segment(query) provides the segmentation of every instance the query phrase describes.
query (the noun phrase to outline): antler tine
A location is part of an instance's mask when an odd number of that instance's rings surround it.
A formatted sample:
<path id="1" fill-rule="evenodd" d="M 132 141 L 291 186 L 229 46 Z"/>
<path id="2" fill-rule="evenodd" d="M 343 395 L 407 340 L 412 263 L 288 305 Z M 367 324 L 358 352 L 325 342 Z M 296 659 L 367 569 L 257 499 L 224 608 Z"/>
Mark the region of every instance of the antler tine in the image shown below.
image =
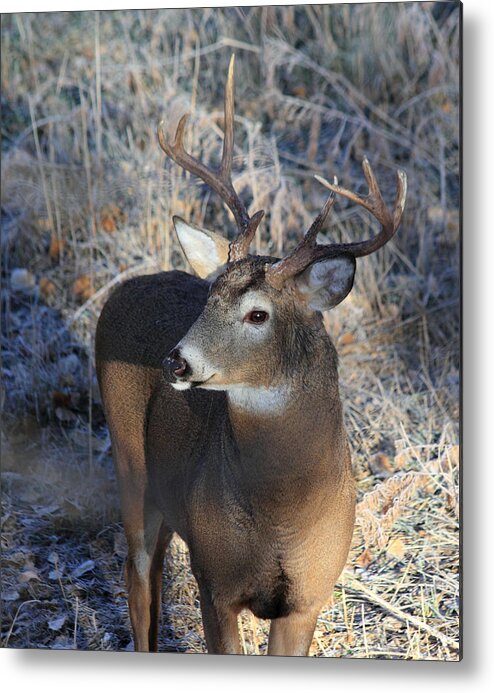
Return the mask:
<path id="1" fill-rule="evenodd" d="M 241 201 L 233 186 L 231 178 L 231 171 L 233 159 L 234 135 L 233 129 L 234 115 L 234 54 L 232 54 L 229 65 L 227 81 L 225 91 L 224 114 L 224 136 L 221 165 L 219 170 L 211 169 L 186 151 L 183 144 L 185 128 L 188 114 L 183 115 L 178 124 L 173 144 L 167 141 L 164 132 L 164 122 L 160 122 L 158 128 L 158 137 L 161 148 L 172 160 L 184 169 L 203 180 L 217 193 L 229 208 L 233 214 L 239 231 L 236 238 L 230 243 L 230 261 L 236 260 L 247 255 L 250 243 L 265 212 L 259 211 L 250 217 L 245 206 Z"/>
<path id="2" fill-rule="evenodd" d="M 392 215 L 388 209 L 383 199 L 375 177 L 367 158 L 365 156 L 362 166 L 369 189 L 368 195 L 364 197 L 339 186 L 336 177 L 333 184 L 317 175 L 314 177 L 332 192 L 321 212 L 311 226 L 304 238 L 288 256 L 275 264 L 268 267 L 266 271 L 266 279 L 273 287 L 280 289 L 289 277 L 294 276 L 305 269 L 311 263 L 325 258 L 347 253 L 357 257 L 365 256 L 374 252 L 388 242 L 395 233 L 401 221 L 405 204 L 407 189 L 407 178 L 405 172 L 401 170 L 397 170 L 397 191 Z M 381 232 L 372 238 L 361 242 L 337 244 L 318 245 L 316 241 L 317 236 L 335 200 L 335 194 L 339 194 L 362 206 L 374 215 L 382 226 Z"/>
<path id="3" fill-rule="evenodd" d="M 226 180 L 233 191 L 233 186 L 231 180 L 231 171 L 233 156 L 233 150 L 234 136 L 233 132 L 234 112 L 234 54 L 232 54 L 229 66 L 227 82 L 225 90 L 225 98 L 224 111 L 225 115 L 224 136 L 224 142 L 221 169 L 221 174 L 224 180 Z M 243 207 L 246 219 L 239 227 L 239 233 L 230 245 L 229 254 L 229 261 L 234 261 L 240 259 L 248 254 L 250 244 L 254 237 L 259 224 L 265 214 L 263 210 L 256 212 L 250 219 L 244 206 Z"/>
<path id="4" fill-rule="evenodd" d="M 270 266 L 266 269 L 266 282 L 276 289 L 281 289 L 288 278 L 294 276 L 306 268 L 313 260 L 314 254 L 318 252 L 318 248 L 326 248 L 329 246 L 319 246 L 316 242 L 317 235 L 321 229 L 336 200 L 336 195 L 332 192 L 324 204 L 324 206 L 312 223 L 306 234 L 290 254 L 282 260 Z M 335 183 L 337 179 L 335 175 Z"/>
<path id="5" fill-rule="evenodd" d="M 233 123 L 234 121 L 234 67 L 235 57 L 233 53 L 229 64 L 227 80 L 225 89 L 224 112 L 224 137 L 222 159 L 220 172 L 223 179 L 231 183 L 231 171 L 233 159 L 234 137 Z"/>
<path id="6" fill-rule="evenodd" d="M 356 257 L 361 257 L 373 253 L 389 241 L 395 233 L 400 223 L 404 209 L 407 190 L 407 181 L 406 172 L 397 169 L 397 191 L 392 214 L 388 209 L 383 199 L 374 174 L 366 156 L 362 163 L 364 174 L 370 191 L 365 197 L 334 184 L 319 176 L 314 176 L 317 180 L 330 190 L 337 193 L 363 207 L 368 211 L 380 222 L 382 227 L 381 232 L 374 237 L 365 241 L 347 244 L 334 245 L 335 250 L 338 246 L 342 252 L 349 252 Z"/>
<path id="7" fill-rule="evenodd" d="M 315 246 L 318 233 L 320 232 L 335 202 L 336 196 L 334 192 L 331 192 L 322 209 L 311 225 L 304 238 L 302 243 L 306 242 L 313 246 Z M 337 179 L 335 175 L 334 180 L 337 185 Z"/>
<path id="8" fill-rule="evenodd" d="M 310 264 L 314 255 L 318 248 L 328 246 L 318 246 L 316 242 L 317 236 L 335 202 L 336 197 L 334 192 L 331 192 L 322 209 L 311 225 L 304 237 L 297 245 L 293 251 L 284 259 L 268 267 L 266 271 L 266 279 L 270 285 L 280 290 L 288 278 L 297 274 Z"/>

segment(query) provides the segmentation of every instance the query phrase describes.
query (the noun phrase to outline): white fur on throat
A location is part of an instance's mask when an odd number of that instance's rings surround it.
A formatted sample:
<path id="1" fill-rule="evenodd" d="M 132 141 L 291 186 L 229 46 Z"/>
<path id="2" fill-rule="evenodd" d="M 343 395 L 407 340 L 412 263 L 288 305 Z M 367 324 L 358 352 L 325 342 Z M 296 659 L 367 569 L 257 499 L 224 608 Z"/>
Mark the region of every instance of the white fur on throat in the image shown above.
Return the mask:
<path id="1" fill-rule="evenodd" d="M 257 414 L 265 416 L 281 414 L 289 403 L 291 392 L 289 384 L 271 388 L 250 386 L 241 384 L 233 385 L 229 385 L 210 383 L 206 382 L 202 385 L 197 385 L 198 388 L 206 390 L 226 391 L 230 404 L 234 407 L 253 414 Z M 191 382 L 177 382 L 170 385 L 176 390 L 183 391 L 191 388 Z"/>
<path id="2" fill-rule="evenodd" d="M 291 389 L 289 385 L 284 385 L 268 388 L 242 385 L 230 388 L 226 388 L 229 401 L 233 407 L 246 411 L 253 414 L 272 415 L 278 415 L 282 413 L 288 405 L 291 393 Z"/>

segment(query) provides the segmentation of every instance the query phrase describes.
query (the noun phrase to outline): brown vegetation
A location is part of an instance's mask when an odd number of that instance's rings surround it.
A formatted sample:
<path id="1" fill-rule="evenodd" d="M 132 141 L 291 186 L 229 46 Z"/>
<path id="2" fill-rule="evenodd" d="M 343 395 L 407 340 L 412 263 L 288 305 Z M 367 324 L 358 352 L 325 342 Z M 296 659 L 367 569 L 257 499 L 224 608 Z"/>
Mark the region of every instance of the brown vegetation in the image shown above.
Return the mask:
<path id="1" fill-rule="evenodd" d="M 190 111 L 187 148 L 214 164 L 220 150 L 223 80 L 232 49 L 237 55 L 235 185 L 252 210 L 263 208 L 269 212 L 258 233 L 257 250 L 274 254 L 291 249 L 324 201 L 325 191 L 312 175 L 337 176 L 342 186 L 363 191 L 361 160 L 366 153 L 384 190 L 393 191 L 396 166 L 406 169 L 409 182 L 407 205 L 398 236 L 376 255 L 359 261 L 354 291 L 326 320 L 339 352 L 343 400 L 359 490 L 359 511 L 352 552 L 333 602 L 321 615 L 313 645 L 315 656 L 458 659 L 459 603 L 458 489 L 459 389 L 459 25 L 458 10 L 440 12 L 440 3 L 413 3 L 18 15 L 2 16 L 2 273 L 3 407 L 2 644 L 11 647 L 69 647 L 124 650 L 130 637 L 122 570 L 125 547 L 118 514 L 109 447 L 93 371 L 91 341 L 98 312 L 112 287 L 134 274 L 185 266 L 170 224 L 172 213 L 218 230 L 233 230 L 232 221 L 216 197 L 163 157 L 155 129 L 162 118 L 169 136 L 183 112 Z M 167 562 L 162 648 L 201 652 L 204 648 L 196 592 L 184 546 L 176 540 Z M 333 211 L 327 239 L 349 241 L 368 237 L 371 221 L 363 211 L 339 200 Z M 243 615 L 245 651 L 264 652 L 267 625 Z"/>

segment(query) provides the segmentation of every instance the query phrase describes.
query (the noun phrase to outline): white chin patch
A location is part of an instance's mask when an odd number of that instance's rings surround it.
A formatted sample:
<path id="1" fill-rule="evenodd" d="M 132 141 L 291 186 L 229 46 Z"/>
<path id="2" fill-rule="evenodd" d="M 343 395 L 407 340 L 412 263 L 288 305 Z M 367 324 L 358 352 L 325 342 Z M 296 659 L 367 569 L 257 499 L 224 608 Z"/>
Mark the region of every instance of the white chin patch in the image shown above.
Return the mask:
<path id="1" fill-rule="evenodd" d="M 261 414 L 265 416 L 281 414 L 288 405 L 290 398 L 290 385 L 284 385 L 268 388 L 241 385 L 237 386 L 224 387 L 228 393 L 228 398 L 232 407 L 254 414 Z"/>
<path id="2" fill-rule="evenodd" d="M 178 382 L 174 383 L 171 383 L 172 387 L 176 390 L 185 390 L 190 389 L 191 385 L 189 382 Z"/>

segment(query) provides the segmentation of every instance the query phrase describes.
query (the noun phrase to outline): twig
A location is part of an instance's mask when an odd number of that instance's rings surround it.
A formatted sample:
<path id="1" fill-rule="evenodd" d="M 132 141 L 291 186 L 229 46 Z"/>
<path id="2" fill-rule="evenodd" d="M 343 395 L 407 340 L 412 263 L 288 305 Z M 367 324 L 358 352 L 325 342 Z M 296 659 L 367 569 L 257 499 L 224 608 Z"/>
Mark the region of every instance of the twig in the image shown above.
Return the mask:
<path id="1" fill-rule="evenodd" d="M 73 643 L 74 649 L 77 649 L 77 630 L 78 626 L 79 604 L 79 599 L 77 595 L 75 598 L 76 602 L 75 613 L 74 625 L 73 638 Z"/>
<path id="2" fill-rule="evenodd" d="M 393 605 L 358 581 L 350 572 L 345 571 L 344 575 L 345 587 L 353 591 L 364 595 L 370 601 L 376 604 L 399 619 L 414 626 L 419 629 L 424 631 L 438 640 L 444 645 L 456 650 L 459 650 L 459 644 L 452 638 L 442 633 L 433 627 L 414 616 Z"/>
<path id="3" fill-rule="evenodd" d="M 10 638 L 19 613 L 23 607 L 29 604 L 38 603 L 42 603 L 42 601 L 37 599 L 32 599 L 34 600 L 29 600 L 22 603 L 18 607 L 11 625 L 5 640 L 3 644 L 2 643 L 2 648 L 7 648 L 8 643 Z"/>

